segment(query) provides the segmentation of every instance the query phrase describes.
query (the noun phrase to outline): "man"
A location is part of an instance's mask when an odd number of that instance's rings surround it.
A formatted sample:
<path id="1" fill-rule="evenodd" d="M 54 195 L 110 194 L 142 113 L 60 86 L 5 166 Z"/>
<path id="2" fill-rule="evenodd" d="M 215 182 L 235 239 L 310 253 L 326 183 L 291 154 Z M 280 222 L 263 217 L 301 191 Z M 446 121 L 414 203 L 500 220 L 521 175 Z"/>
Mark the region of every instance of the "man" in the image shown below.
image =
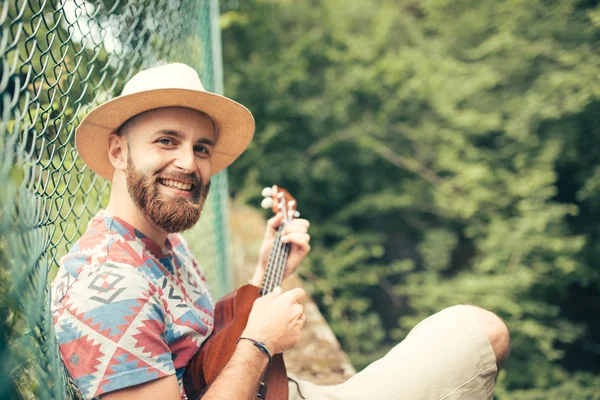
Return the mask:
<path id="1" fill-rule="evenodd" d="M 181 63 L 148 69 L 131 78 L 121 96 L 94 109 L 83 120 L 75 136 L 79 155 L 92 171 L 112 182 L 109 205 L 92 220 L 86 232 L 61 262 L 61 268 L 52 286 L 53 316 L 62 359 L 85 398 L 122 399 L 160 398 L 165 400 L 185 398 L 181 378 L 189 361 L 213 329 L 213 302 L 200 268 L 179 233 L 195 225 L 209 190 L 211 176 L 228 166 L 245 150 L 254 133 L 254 121 L 249 111 L 235 101 L 204 91 L 196 72 Z M 508 356 L 508 333 L 502 321 L 492 313 L 472 306 L 455 306 L 422 321 L 406 338 L 383 358 L 343 384 L 326 388 L 302 381 L 290 383 L 290 399 L 481 399 L 491 398 L 498 366 Z M 305 294 L 300 288 L 284 293 L 279 289 L 255 301 L 243 337 L 263 342 L 272 355 L 292 348 L 299 340 L 305 319 L 300 301 Z M 202 399 L 255 399 L 259 380 L 270 357 L 249 340 L 241 340 L 227 365 Z M 299 219 L 285 227 L 283 241 L 292 244 L 285 275 L 291 274 L 309 251 L 308 221 Z M 252 282 L 259 287 L 277 226 L 281 223 L 281 216 L 270 219 Z"/>

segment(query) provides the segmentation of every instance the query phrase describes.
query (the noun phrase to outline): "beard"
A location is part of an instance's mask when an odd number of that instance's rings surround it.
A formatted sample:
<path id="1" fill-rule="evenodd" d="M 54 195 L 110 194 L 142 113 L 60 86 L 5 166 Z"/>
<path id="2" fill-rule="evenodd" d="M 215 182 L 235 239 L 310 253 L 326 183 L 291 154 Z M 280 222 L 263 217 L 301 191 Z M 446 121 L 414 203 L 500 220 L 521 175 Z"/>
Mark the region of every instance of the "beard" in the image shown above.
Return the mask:
<path id="1" fill-rule="evenodd" d="M 182 232 L 194 226 L 199 218 L 210 188 L 210 179 L 205 185 L 195 174 L 171 173 L 158 171 L 155 175 L 147 175 L 136 168 L 128 154 L 126 177 L 128 191 L 132 199 L 148 220 L 168 233 Z M 162 195 L 159 191 L 159 186 L 164 179 L 172 179 L 192 183 L 190 198 L 178 197 L 169 197 Z"/>

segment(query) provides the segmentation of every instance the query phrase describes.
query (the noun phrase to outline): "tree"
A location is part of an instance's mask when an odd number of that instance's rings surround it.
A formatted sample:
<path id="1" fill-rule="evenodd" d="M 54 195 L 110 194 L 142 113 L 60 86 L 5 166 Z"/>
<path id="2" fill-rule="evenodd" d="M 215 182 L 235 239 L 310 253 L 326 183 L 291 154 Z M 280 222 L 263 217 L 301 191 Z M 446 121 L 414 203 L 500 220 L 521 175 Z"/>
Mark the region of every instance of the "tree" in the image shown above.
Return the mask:
<path id="1" fill-rule="evenodd" d="M 230 170 L 231 184 L 238 198 L 256 203 L 261 186 L 278 183 L 296 194 L 301 212 L 312 220 L 313 250 L 305 277 L 311 281 L 313 294 L 356 365 L 361 367 L 406 335 L 415 322 L 447 305 L 468 301 L 493 310 L 504 318 L 512 334 L 513 352 L 509 369 L 499 377 L 498 398 L 592 398 L 599 362 L 597 308 L 599 291 L 597 223 L 600 183 L 598 151 L 600 132 L 597 117 L 600 94 L 599 10 L 596 1 L 482 1 L 448 0 L 404 1 L 381 0 L 365 4 L 330 0 L 298 4 L 285 1 L 253 0 L 223 14 L 226 93 L 251 108 L 257 122 L 257 137 L 249 149 Z"/>

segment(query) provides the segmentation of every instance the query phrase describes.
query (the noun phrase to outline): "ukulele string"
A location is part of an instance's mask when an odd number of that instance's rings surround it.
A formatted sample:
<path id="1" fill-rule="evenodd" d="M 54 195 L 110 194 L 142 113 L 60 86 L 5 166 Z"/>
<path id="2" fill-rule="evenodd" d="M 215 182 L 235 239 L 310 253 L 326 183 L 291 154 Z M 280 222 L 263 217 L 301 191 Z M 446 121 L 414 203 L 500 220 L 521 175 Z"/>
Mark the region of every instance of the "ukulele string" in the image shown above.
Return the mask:
<path id="1" fill-rule="evenodd" d="M 276 276 L 276 285 L 281 286 L 283 281 L 288 257 L 291 245 L 290 243 L 284 243 L 281 248 L 282 252 L 281 253 L 281 259 L 278 264 L 278 268 Z M 294 215 L 294 211 L 291 207 L 292 202 L 288 202 L 289 210 L 283 206 L 284 221 L 292 222 L 291 221 Z"/>
<path id="2" fill-rule="evenodd" d="M 288 210 L 285 204 L 285 199 L 283 193 L 280 193 L 276 196 L 280 199 L 279 208 L 282 214 L 282 222 L 277 231 L 272 249 L 263 281 L 263 287 L 260 294 L 264 295 L 273 291 L 275 287 L 282 285 L 286 264 L 290 248 L 290 244 L 286 243 L 282 244 L 283 229 L 288 219 Z M 293 211 L 291 207 L 292 202 L 287 202 L 291 212 Z"/>
<path id="3" fill-rule="evenodd" d="M 277 286 L 281 286 L 283 281 L 287 260 L 288 255 L 290 250 L 290 243 L 286 243 L 281 245 L 277 250 L 278 250 L 277 258 L 275 262 L 276 266 L 274 270 L 273 282 L 271 284 L 273 289 Z M 289 211 L 284 207 L 282 207 L 283 221 L 288 221 L 288 216 L 291 209 Z M 285 222 L 282 222 L 282 228 L 285 224 Z"/>
<path id="4" fill-rule="evenodd" d="M 264 295 L 268 293 L 267 290 L 267 285 L 269 284 L 270 276 L 270 271 L 272 267 L 274 261 L 275 255 L 275 251 L 271 250 L 263 279 L 261 287 L 261 294 Z M 274 245 L 276 244 L 279 238 L 279 231 L 277 231 L 275 235 L 274 241 Z"/>
<path id="5" fill-rule="evenodd" d="M 285 262 L 287 259 L 287 253 L 290 245 L 286 243 L 282 243 L 279 248 L 278 255 L 276 263 L 276 268 L 274 269 L 273 286 L 274 288 L 281 285 L 283 282 L 283 275 L 285 271 Z"/>
<path id="6" fill-rule="evenodd" d="M 279 283 L 279 285 L 281 285 L 283 281 L 285 270 L 290 249 L 290 244 L 288 243 L 283 245 L 283 257 L 282 255 L 283 261 L 282 259 L 280 270 L 279 268 L 277 279 Z"/>
<path id="7" fill-rule="evenodd" d="M 282 249 L 284 245 L 282 242 L 282 235 L 281 233 L 283 229 L 283 223 L 280 227 L 279 236 L 279 240 L 274 246 L 274 250 L 275 254 L 272 267 L 270 272 L 271 272 L 269 283 L 269 293 L 277 286 L 276 278 L 278 274 L 278 270 L 280 267 L 280 261 Z"/>
<path id="8" fill-rule="evenodd" d="M 283 250 L 281 241 L 283 234 L 283 230 L 288 219 L 288 215 L 287 210 L 285 203 L 285 198 L 283 193 L 278 193 L 279 209 L 282 214 L 282 221 L 278 229 L 278 239 L 277 244 L 274 248 L 276 251 L 274 263 L 276 265 L 269 271 L 271 272 L 269 286 L 267 292 L 268 294 L 275 288 L 277 283 L 276 278 L 278 275 L 278 271 L 276 270 L 280 268 L 279 262 L 282 249 Z"/>
<path id="9" fill-rule="evenodd" d="M 275 267 L 273 268 L 273 272 L 271 286 L 271 290 L 278 286 L 281 286 L 283 279 L 283 274 L 285 270 L 285 261 L 287 258 L 286 250 L 290 247 L 288 244 L 281 243 L 281 241 L 278 243 L 276 259 L 274 261 Z M 287 213 L 284 211 L 283 213 L 284 219 L 280 228 L 282 232 L 286 224 L 287 218 Z"/>
<path id="10" fill-rule="evenodd" d="M 269 293 L 273 290 L 272 284 L 274 273 L 273 269 L 273 265 L 277 259 L 278 253 L 277 253 L 281 239 L 283 224 L 283 222 L 277 230 L 275 236 L 273 246 L 271 250 L 268 264 L 265 272 L 263 289 L 261 294 L 265 295 Z M 283 193 L 277 193 L 277 200 L 279 209 L 281 209 L 283 198 L 282 200 Z M 285 219 L 285 213 L 283 213 L 284 217 Z"/>
<path id="11" fill-rule="evenodd" d="M 278 237 L 277 238 L 277 242 L 273 244 L 274 253 L 274 257 L 273 262 L 271 266 L 270 272 L 269 287 L 269 292 L 271 292 L 275 289 L 276 285 L 276 279 L 278 266 L 280 255 L 281 250 L 284 224 L 282 223 L 279 228 L 277 233 Z"/>
<path id="12" fill-rule="evenodd" d="M 274 271 L 277 260 L 279 257 L 279 250 L 281 245 L 281 241 L 283 225 L 281 225 L 278 229 L 276 233 L 273 248 L 270 254 L 269 260 L 263 281 L 263 286 L 262 295 L 270 293 L 274 288 L 273 284 L 274 276 Z"/>

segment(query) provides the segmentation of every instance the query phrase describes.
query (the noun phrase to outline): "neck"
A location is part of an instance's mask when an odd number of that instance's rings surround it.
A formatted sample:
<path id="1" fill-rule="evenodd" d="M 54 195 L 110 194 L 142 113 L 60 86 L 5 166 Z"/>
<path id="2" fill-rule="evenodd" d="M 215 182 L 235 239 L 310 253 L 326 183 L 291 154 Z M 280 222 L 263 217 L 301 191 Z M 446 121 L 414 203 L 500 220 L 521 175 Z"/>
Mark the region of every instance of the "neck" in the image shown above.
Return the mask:
<path id="1" fill-rule="evenodd" d="M 125 221 L 156 243 L 159 247 L 164 247 L 168 233 L 155 225 L 148 220 L 134 202 L 129 194 L 125 185 L 120 184 L 115 179 L 111 190 L 109 202 L 106 208 L 108 213 Z"/>

